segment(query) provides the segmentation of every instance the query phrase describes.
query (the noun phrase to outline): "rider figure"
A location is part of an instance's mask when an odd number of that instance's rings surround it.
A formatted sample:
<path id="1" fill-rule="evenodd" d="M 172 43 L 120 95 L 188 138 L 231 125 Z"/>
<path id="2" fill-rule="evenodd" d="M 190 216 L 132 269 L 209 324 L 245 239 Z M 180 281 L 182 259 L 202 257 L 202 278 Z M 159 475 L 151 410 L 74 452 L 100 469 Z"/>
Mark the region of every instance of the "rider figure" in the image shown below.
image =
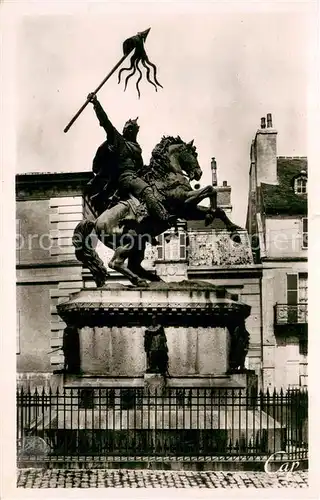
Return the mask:
<path id="1" fill-rule="evenodd" d="M 129 120 L 125 123 L 122 134 L 119 133 L 110 121 L 94 93 L 88 94 L 88 100 L 93 103 L 94 109 L 100 124 L 104 129 L 107 135 L 107 141 L 98 150 L 97 154 L 100 152 L 99 162 L 103 169 L 110 167 L 114 171 L 109 173 L 114 177 L 116 168 L 116 182 L 118 187 L 123 194 L 127 196 L 131 194 L 141 201 L 145 203 L 151 216 L 162 222 L 167 223 L 171 225 L 172 218 L 159 200 L 157 200 L 150 185 L 145 182 L 139 175 L 139 171 L 143 168 L 142 150 L 137 141 L 137 136 L 139 129 L 137 119 L 133 120 Z M 117 165 L 105 165 L 108 161 L 106 146 L 111 151 Z M 101 174 L 96 171 L 96 174 Z"/>

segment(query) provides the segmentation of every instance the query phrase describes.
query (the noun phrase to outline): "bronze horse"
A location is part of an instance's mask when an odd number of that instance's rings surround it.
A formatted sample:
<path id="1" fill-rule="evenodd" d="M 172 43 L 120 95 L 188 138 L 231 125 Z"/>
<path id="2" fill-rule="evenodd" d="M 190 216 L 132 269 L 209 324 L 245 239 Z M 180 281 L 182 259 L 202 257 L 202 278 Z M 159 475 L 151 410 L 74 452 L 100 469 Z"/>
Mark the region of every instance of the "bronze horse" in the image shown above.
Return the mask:
<path id="1" fill-rule="evenodd" d="M 124 201 L 121 201 L 104 211 L 95 221 L 83 220 L 76 226 L 73 237 L 73 242 L 77 259 L 83 263 L 91 272 L 98 288 L 103 286 L 108 276 L 108 272 L 94 248 L 91 235 L 94 230 L 99 239 L 109 248 L 114 249 L 114 254 L 108 264 L 110 268 L 119 272 L 129 279 L 135 286 L 147 286 L 148 281 L 161 281 L 160 277 L 156 274 L 143 268 L 140 263 L 144 260 L 145 249 L 147 243 L 155 244 L 155 237 L 166 231 L 169 227 L 155 222 L 148 214 L 144 205 L 132 197 Z M 152 186 L 154 193 L 161 201 L 168 211 L 177 218 L 188 220 L 205 220 L 207 225 L 215 218 L 219 218 L 224 222 L 231 237 L 235 243 L 240 243 L 239 228 L 228 218 L 223 210 L 217 207 L 217 194 L 215 188 L 211 185 L 194 191 L 190 184 L 190 180 L 200 180 L 202 172 L 197 159 L 197 153 L 193 141 L 186 143 L 179 137 L 165 136 L 153 150 L 149 166 L 140 175 Z M 197 206 L 204 198 L 209 198 L 210 207 Z M 127 267 L 124 263 L 128 260 Z"/>

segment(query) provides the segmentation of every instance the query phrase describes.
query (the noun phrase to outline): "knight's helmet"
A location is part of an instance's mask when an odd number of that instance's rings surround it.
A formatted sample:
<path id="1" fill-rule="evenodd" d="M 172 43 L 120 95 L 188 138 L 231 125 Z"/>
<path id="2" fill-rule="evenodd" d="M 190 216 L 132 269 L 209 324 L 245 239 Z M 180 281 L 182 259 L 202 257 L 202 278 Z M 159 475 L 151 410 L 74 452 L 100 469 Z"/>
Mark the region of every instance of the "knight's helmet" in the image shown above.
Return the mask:
<path id="1" fill-rule="evenodd" d="M 137 122 L 139 117 L 135 118 L 137 119 L 130 119 L 125 123 L 124 128 L 124 129 L 131 125 L 132 127 L 132 125 L 138 128 L 139 128 L 139 126 Z"/>

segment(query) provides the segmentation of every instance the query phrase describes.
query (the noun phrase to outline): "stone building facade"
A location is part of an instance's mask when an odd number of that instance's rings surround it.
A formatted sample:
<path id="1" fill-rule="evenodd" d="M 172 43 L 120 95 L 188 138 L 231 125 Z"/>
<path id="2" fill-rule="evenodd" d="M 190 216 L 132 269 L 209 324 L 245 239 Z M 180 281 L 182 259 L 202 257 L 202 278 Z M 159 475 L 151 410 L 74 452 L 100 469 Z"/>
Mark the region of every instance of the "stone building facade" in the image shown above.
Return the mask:
<path id="1" fill-rule="evenodd" d="M 307 259 L 308 237 L 307 193 L 308 189 L 307 157 L 289 157 L 277 156 L 277 132 L 273 127 L 271 114 L 263 118 L 251 146 L 249 195 L 246 227 L 251 240 L 255 263 L 262 266 L 261 300 L 262 304 L 262 375 L 264 388 L 278 388 L 295 387 L 307 385 L 307 331 L 308 315 L 307 304 L 308 276 Z"/>

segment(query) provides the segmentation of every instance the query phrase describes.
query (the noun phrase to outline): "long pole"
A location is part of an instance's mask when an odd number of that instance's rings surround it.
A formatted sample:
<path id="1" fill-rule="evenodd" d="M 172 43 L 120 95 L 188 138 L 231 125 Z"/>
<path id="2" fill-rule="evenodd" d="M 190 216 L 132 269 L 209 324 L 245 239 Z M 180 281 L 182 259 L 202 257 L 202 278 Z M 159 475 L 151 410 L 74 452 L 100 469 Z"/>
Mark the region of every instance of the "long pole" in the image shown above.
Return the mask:
<path id="1" fill-rule="evenodd" d="M 133 51 L 133 49 L 128 53 L 124 55 L 123 56 L 104 79 L 94 91 L 93 93 L 96 94 L 106 82 L 113 74 L 124 61 Z M 87 99 L 86 101 L 81 107 L 78 111 L 73 117 L 65 128 L 64 133 L 68 132 L 68 131 L 73 124 L 83 111 L 86 107 L 90 101 Z"/>

